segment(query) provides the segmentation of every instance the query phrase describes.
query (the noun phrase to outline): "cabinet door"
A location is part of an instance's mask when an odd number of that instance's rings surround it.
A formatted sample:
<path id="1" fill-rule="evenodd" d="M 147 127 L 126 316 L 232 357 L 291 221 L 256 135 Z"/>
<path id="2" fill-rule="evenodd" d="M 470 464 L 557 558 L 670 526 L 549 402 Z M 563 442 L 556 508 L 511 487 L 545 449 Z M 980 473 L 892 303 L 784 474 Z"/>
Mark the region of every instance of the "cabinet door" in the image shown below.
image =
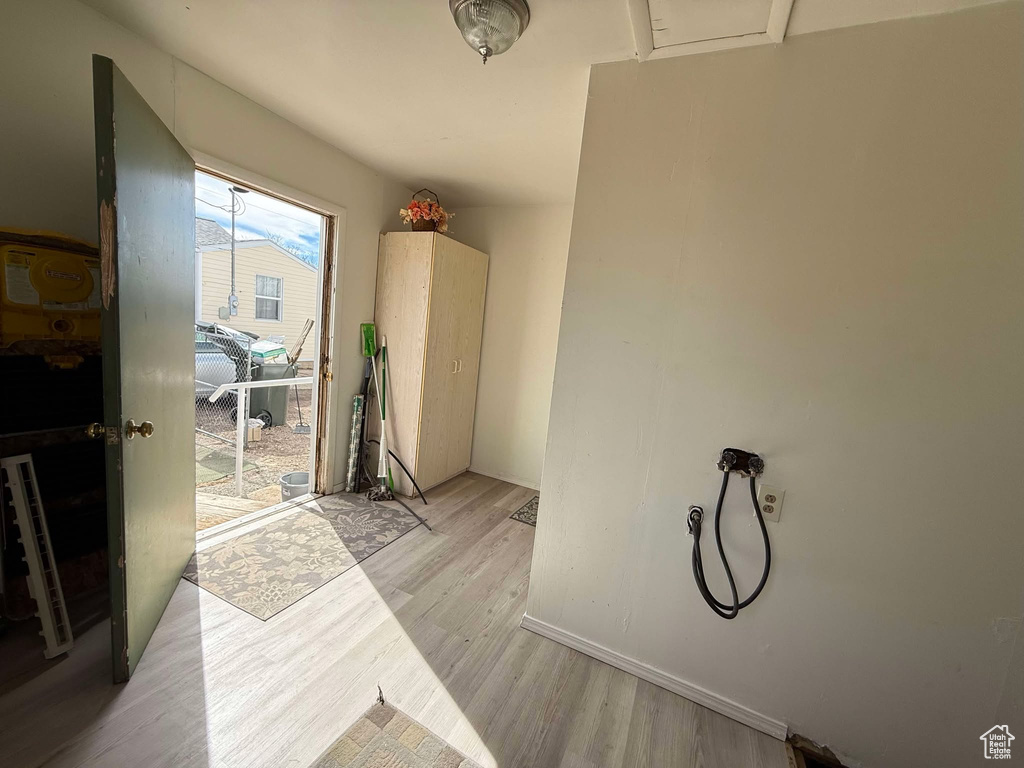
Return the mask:
<path id="1" fill-rule="evenodd" d="M 421 405 L 416 469 L 417 479 L 421 487 L 428 488 L 450 477 L 448 457 L 457 370 L 455 347 L 455 335 L 458 322 L 458 275 L 462 265 L 453 250 L 437 245 L 446 242 L 445 238 L 435 236 L 435 241 L 431 272 L 423 386 Z"/>
<path id="2" fill-rule="evenodd" d="M 456 322 L 454 330 L 454 355 L 457 361 L 450 427 L 447 476 L 451 476 L 466 470 L 470 465 L 478 379 L 488 259 L 485 254 L 455 242 L 461 267 L 456 282 Z"/>

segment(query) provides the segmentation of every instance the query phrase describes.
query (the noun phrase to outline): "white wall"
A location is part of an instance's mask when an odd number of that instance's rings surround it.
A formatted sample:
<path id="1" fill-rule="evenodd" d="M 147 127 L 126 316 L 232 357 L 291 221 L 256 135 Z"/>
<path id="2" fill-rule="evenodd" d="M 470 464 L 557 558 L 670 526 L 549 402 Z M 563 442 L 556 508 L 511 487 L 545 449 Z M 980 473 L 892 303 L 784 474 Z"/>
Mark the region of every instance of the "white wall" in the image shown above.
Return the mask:
<path id="1" fill-rule="evenodd" d="M 1024 411 L 1020 404 L 1024 370 L 1024 5 L 1012 2 L 954 14 L 801 36 L 779 46 L 593 68 L 577 189 L 528 610 L 530 616 L 750 707 L 869 766 L 960 766 L 981 762 L 979 735 L 1004 719 L 1021 738 L 1022 645 Z M 773 574 L 761 598 L 731 623 L 712 616 L 693 585 L 684 517 L 688 503 L 713 507 L 720 476 L 713 461 L 723 446 L 747 447 L 767 457 L 767 482 L 787 489 L 782 522 L 772 526 Z M 761 566 L 760 541 L 743 484 L 735 483 L 723 532 L 742 590 L 751 590 Z M 724 595 L 720 567 L 711 565 L 713 586 Z"/>
<path id="2" fill-rule="evenodd" d="M 111 57 L 186 147 L 345 209 L 347 216 L 335 329 L 334 400 L 339 414 L 348 413 L 351 394 L 358 391 L 363 370 L 357 330 L 359 322 L 372 318 L 378 232 L 398 225 L 397 210 L 411 196 L 409 191 L 212 79 L 163 52 L 75 0 L 16 0 L 0 4 L 0 145 L 3 149 L 3 183 L 0 187 L 0 226 L 55 230 L 95 242 L 97 238 L 91 56 L 95 52 Z M 337 482 L 343 480 L 348 444 L 347 421 L 340 419 L 332 458 Z"/>
<path id="3" fill-rule="evenodd" d="M 562 295 L 572 216 L 572 205 L 459 208 L 451 224 L 451 237 L 490 254 L 471 470 L 533 488 L 540 488 Z"/>

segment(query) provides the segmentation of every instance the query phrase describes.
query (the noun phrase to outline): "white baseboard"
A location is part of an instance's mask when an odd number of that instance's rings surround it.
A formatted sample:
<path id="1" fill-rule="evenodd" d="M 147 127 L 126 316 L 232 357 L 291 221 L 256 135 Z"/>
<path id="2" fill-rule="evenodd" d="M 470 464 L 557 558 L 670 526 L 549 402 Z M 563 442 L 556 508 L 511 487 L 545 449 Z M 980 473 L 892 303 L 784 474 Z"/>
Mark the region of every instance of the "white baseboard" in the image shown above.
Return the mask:
<path id="1" fill-rule="evenodd" d="M 524 628 L 665 689 L 750 727 L 784 741 L 789 733 L 786 724 L 750 709 L 726 698 L 647 664 L 643 663 L 525 614 L 520 625 Z"/>
<path id="2" fill-rule="evenodd" d="M 530 480 L 505 473 L 495 472 L 488 470 L 483 470 L 470 465 L 468 471 L 484 476 L 500 480 L 528 488 L 539 492 L 536 481 Z"/>

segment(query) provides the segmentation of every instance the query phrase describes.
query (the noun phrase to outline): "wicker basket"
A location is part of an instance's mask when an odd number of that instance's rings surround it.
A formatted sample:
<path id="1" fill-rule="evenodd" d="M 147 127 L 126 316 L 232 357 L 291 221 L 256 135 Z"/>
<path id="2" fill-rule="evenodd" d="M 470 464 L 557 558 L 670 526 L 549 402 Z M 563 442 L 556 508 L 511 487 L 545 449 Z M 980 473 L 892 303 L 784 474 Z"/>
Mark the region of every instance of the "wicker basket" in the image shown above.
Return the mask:
<path id="1" fill-rule="evenodd" d="M 436 231 L 438 225 L 438 221 L 432 220 L 421 219 L 411 222 L 411 227 L 412 231 Z M 430 201 L 440 204 L 438 196 L 429 189 L 424 188 L 419 190 L 413 195 L 413 199 L 421 202 Z"/>

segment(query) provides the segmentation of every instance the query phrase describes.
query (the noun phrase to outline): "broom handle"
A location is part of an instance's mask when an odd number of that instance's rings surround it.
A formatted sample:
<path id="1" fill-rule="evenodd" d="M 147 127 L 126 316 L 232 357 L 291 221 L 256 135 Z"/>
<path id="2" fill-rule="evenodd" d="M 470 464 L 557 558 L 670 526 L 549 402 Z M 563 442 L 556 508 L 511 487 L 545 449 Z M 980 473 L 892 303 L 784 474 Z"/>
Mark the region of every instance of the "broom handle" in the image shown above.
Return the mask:
<path id="1" fill-rule="evenodd" d="M 382 337 L 381 354 L 382 361 L 381 372 L 381 400 L 380 402 L 383 422 L 386 413 L 387 375 L 387 355 L 386 336 Z"/>
<path id="2" fill-rule="evenodd" d="M 381 443 L 383 447 L 380 453 L 378 471 L 378 477 L 384 486 L 387 482 L 388 468 L 386 426 L 383 399 L 381 395 L 381 383 L 376 371 L 375 358 L 373 358 L 373 372 L 374 380 L 378 397 L 378 403 L 381 420 Z"/>
<path id="3" fill-rule="evenodd" d="M 383 425 L 384 415 L 383 402 L 381 396 L 380 382 L 377 375 L 375 358 L 371 358 L 372 370 L 374 383 L 377 395 L 378 405 L 380 415 Z"/>
<path id="4" fill-rule="evenodd" d="M 381 352 L 382 361 L 381 374 L 381 403 L 382 413 L 386 416 L 387 382 L 388 357 L 387 354 L 387 340 L 386 335 L 382 337 Z M 387 483 L 390 489 L 395 488 L 390 466 L 385 453 L 385 459 L 384 463 L 386 472 Z M 386 446 L 385 422 L 382 416 L 382 442 Z"/>
<path id="5" fill-rule="evenodd" d="M 298 414 L 298 420 L 300 425 L 304 423 L 302 418 L 301 407 L 299 400 L 299 394 L 297 389 L 297 385 L 293 385 L 293 390 L 295 395 L 296 403 Z"/>

